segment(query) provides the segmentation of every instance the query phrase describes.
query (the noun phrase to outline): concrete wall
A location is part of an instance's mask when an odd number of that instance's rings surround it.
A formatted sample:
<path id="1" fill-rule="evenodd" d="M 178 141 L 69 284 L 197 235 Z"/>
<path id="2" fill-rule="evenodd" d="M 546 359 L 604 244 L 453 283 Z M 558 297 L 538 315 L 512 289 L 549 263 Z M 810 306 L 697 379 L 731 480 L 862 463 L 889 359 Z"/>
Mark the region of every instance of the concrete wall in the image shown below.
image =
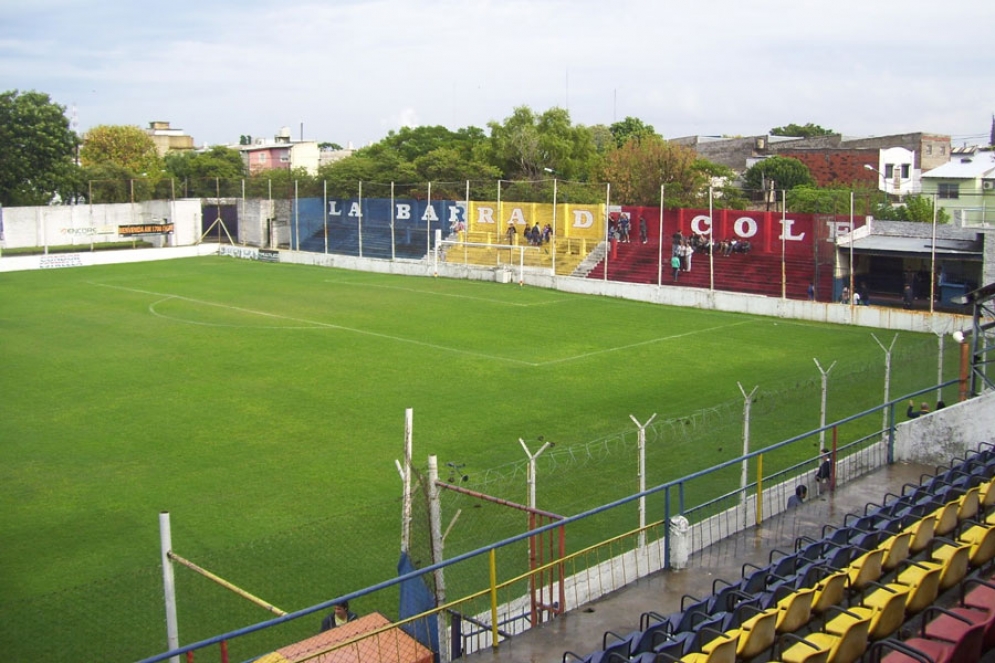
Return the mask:
<path id="1" fill-rule="evenodd" d="M 995 392 L 989 392 L 964 402 L 958 402 L 925 416 L 896 425 L 895 446 L 895 460 L 923 463 L 931 465 L 947 464 L 953 457 L 962 456 L 969 451 L 978 449 L 982 443 L 995 443 Z M 904 417 L 904 412 L 895 415 Z"/>
<path id="2" fill-rule="evenodd" d="M 94 243 L 113 242 L 129 243 L 135 238 L 151 241 L 158 246 L 178 246 L 196 243 L 199 239 L 201 219 L 201 199 L 161 200 L 119 204 L 22 207 L 3 208 L 4 248 L 18 248 L 75 245 L 87 247 Z M 162 223 L 174 223 L 173 235 L 151 234 L 147 235 L 127 236 L 118 234 L 118 226 Z"/>

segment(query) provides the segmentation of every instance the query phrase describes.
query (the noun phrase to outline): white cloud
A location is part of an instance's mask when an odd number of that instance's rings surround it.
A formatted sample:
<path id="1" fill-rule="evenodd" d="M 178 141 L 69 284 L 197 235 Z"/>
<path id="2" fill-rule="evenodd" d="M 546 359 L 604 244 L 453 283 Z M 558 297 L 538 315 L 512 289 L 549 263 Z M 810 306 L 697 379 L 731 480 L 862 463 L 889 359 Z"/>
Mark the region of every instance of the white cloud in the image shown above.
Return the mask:
<path id="1" fill-rule="evenodd" d="M 940 12 L 924 0 L 908 0 L 902 5 L 839 0 L 831 4 L 801 0 L 715 1 L 681 4 L 638 1 L 550 0 L 360 0 L 329 3 L 291 1 L 277 5 L 265 0 L 205 3 L 179 0 L 161 12 L 120 0 L 98 3 L 43 0 L 0 10 L 0 72 L 7 88 L 47 91 L 59 104 L 79 103 L 81 128 L 104 123 L 143 124 L 161 118 L 192 133 L 199 143 L 235 142 L 240 134 L 270 135 L 281 126 L 303 123 L 308 137 L 366 145 L 393 129 L 419 123 L 458 127 L 502 120 L 517 106 L 568 106 L 574 122 L 607 124 L 631 114 L 655 126 L 663 135 L 759 133 L 790 122 L 813 122 L 851 135 L 922 130 L 958 135 L 987 134 L 995 100 L 995 87 L 984 40 L 966 38 L 972 27 L 995 23 L 994 3 L 950 3 Z"/>

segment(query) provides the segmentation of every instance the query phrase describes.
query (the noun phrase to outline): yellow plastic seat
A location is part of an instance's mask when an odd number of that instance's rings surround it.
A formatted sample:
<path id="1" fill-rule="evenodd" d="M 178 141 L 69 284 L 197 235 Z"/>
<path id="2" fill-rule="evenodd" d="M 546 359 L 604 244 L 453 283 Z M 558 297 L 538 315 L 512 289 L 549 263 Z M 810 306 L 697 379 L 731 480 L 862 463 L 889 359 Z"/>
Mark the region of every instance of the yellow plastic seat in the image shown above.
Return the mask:
<path id="1" fill-rule="evenodd" d="M 737 628 L 727 631 L 728 635 L 737 638 L 736 657 L 740 659 L 751 659 L 773 646 L 776 639 L 776 626 L 779 610 L 775 607 L 760 612 L 747 619 Z"/>
<path id="2" fill-rule="evenodd" d="M 949 502 L 935 510 L 934 514 L 936 518 L 936 523 L 934 527 L 934 536 L 945 536 L 953 532 L 959 522 L 960 499 Z"/>
<path id="3" fill-rule="evenodd" d="M 926 549 L 935 535 L 935 527 L 937 519 L 935 514 L 929 514 L 908 527 L 903 531 L 911 532 L 913 537 L 909 544 L 909 550 L 911 555 L 917 554 Z"/>
<path id="4" fill-rule="evenodd" d="M 971 545 L 967 543 L 958 543 L 954 545 L 944 545 L 937 548 L 932 552 L 930 560 L 921 562 L 926 565 L 936 564 L 942 568 L 939 586 L 941 592 L 949 589 L 960 582 L 967 574 L 970 564 L 970 557 Z"/>
<path id="5" fill-rule="evenodd" d="M 774 630 L 779 634 L 797 631 L 811 620 L 813 604 L 816 592 L 816 587 L 811 587 L 797 590 L 779 601 L 776 605 L 778 612 Z"/>
<path id="6" fill-rule="evenodd" d="M 940 578 L 943 570 L 939 564 L 923 565 L 917 562 L 910 562 L 907 567 L 898 574 L 895 583 L 909 587 L 909 592 L 906 602 L 906 615 L 913 615 L 919 613 L 935 601 L 939 593 Z"/>
<path id="7" fill-rule="evenodd" d="M 905 560 L 910 556 L 910 548 L 913 538 L 913 531 L 906 530 L 898 533 L 890 537 L 880 546 L 885 549 L 886 553 L 882 563 L 882 567 L 883 571 L 888 572 L 894 570 Z"/>
<path id="8" fill-rule="evenodd" d="M 982 511 L 987 512 L 995 505 L 995 480 L 990 480 L 979 485 L 979 492 L 980 504 Z"/>
<path id="9" fill-rule="evenodd" d="M 897 631 L 905 621 L 905 609 L 910 589 L 906 586 L 893 584 L 881 586 L 864 597 L 860 604 L 848 607 L 847 611 L 861 617 L 870 617 L 868 636 L 870 640 L 877 640 L 888 637 Z M 835 634 L 842 633 L 853 617 L 846 613 L 842 613 L 826 623 L 826 631 Z"/>
<path id="10" fill-rule="evenodd" d="M 848 580 L 848 574 L 842 570 L 832 572 L 817 583 L 815 587 L 816 591 L 813 601 L 812 612 L 818 615 L 824 614 L 830 607 L 840 605 L 845 598 Z"/>
<path id="11" fill-rule="evenodd" d="M 702 651 L 688 654 L 678 660 L 684 663 L 735 663 L 737 658 L 737 647 L 738 639 L 728 634 L 721 634 L 721 636 L 714 639 L 702 647 Z"/>
<path id="12" fill-rule="evenodd" d="M 825 632 L 816 632 L 806 635 L 803 642 L 797 642 L 783 651 L 780 658 L 787 663 L 799 663 L 810 660 L 811 650 L 824 651 L 828 652 L 827 662 L 832 663 L 853 663 L 861 658 L 867 649 L 870 623 L 870 617 L 862 617 L 850 612 L 851 619 L 847 624 L 844 632 L 837 634 Z"/>
<path id="13" fill-rule="evenodd" d="M 877 548 L 863 554 L 852 562 L 847 568 L 848 580 L 851 591 L 860 592 L 867 588 L 871 582 L 875 582 L 881 577 L 883 570 L 883 563 L 887 551 L 883 548 Z"/>
<path id="14" fill-rule="evenodd" d="M 985 565 L 995 557 L 995 526 L 974 525 L 966 530 L 958 537 L 958 541 L 969 544 L 971 548 L 970 553 L 970 565 L 976 568 Z"/>
<path id="15" fill-rule="evenodd" d="M 966 520 L 974 520 L 979 514 L 981 505 L 980 498 L 980 486 L 976 486 L 967 490 L 958 500 L 958 520 L 962 522 Z"/>

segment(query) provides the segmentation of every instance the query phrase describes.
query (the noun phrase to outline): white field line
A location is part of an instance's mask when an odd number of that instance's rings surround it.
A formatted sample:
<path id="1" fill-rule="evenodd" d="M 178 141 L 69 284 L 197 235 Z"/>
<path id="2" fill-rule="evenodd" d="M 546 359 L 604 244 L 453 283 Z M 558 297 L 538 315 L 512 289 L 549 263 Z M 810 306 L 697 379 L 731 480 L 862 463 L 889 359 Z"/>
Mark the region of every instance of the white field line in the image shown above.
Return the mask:
<path id="1" fill-rule="evenodd" d="M 298 318 L 171 294 L 100 283 L 92 283 L 97 286 L 160 297 L 161 299 L 149 305 L 149 312 L 158 317 L 173 319 L 156 312 L 155 305 L 170 300 L 177 300 L 280 320 L 301 323 L 303 327 L 292 327 L 280 326 L 279 329 L 299 329 L 320 328 L 351 332 L 357 334 L 439 350 L 445 352 L 531 367 L 540 367 L 575 361 L 611 352 L 618 352 L 633 348 L 682 338 L 756 322 L 749 320 L 702 329 L 697 329 L 683 333 L 650 339 L 631 344 L 609 347 L 568 357 L 539 362 L 531 362 L 513 358 L 459 349 L 451 346 L 435 344 L 413 339 L 385 334 L 329 323 Z M 206 323 L 191 322 L 188 324 L 198 324 L 212 326 L 230 326 Z"/>
<path id="2" fill-rule="evenodd" d="M 749 320 L 703 329 L 697 329 L 680 334 L 673 335 L 651 339 L 630 344 L 602 349 L 569 357 L 551 360 L 534 364 L 538 366 L 543 366 L 573 361 L 611 352 L 618 352 L 633 348 L 682 338 L 737 326 L 754 323 L 756 321 Z"/>
<path id="3" fill-rule="evenodd" d="M 480 301 L 493 304 L 527 308 L 530 307 L 543 306 L 571 301 L 567 298 L 551 299 L 546 301 L 531 303 L 512 302 L 504 300 L 448 293 L 443 293 L 426 290 L 360 282 L 327 280 L 324 282 L 336 285 L 377 288 L 393 290 L 437 297 L 449 297 L 461 299 Z"/>

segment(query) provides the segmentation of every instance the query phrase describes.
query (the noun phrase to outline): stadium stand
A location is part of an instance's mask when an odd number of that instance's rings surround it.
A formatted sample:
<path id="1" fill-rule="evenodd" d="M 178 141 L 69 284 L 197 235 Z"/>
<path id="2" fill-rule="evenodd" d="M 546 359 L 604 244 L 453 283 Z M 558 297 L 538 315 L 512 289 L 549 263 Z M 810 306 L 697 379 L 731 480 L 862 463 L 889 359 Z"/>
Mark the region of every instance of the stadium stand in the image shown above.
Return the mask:
<path id="1" fill-rule="evenodd" d="M 886 493 L 881 504 L 860 500 L 859 495 L 883 484 L 872 475 L 868 484 L 798 507 L 813 511 L 806 530 L 819 532 L 818 517 L 841 506 L 848 508 L 839 526 L 821 526 L 821 536 L 797 532 L 788 552 L 770 545 L 765 567 L 743 562 L 738 579 L 711 579 L 711 594 L 701 597 L 682 593 L 678 610 L 643 611 L 634 630 L 624 637 L 611 630 L 604 633 L 601 648 L 586 655 L 564 652 L 563 662 L 625 663 L 770 661 L 852 663 L 859 660 L 888 661 L 977 661 L 995 648 L 995 448 L 987 446 L 902 484 L 898 493 Z M 742 557 L 743 540 L 714 544 Z M 881 469 L 891 484 L 906 466 Z M 672 574 L 664 574 L 659 583 L 669 586 Z M 638 601 L 654 600 L 641 591 Z M 664 592 L 654 598 L 664 604 Z"/>

